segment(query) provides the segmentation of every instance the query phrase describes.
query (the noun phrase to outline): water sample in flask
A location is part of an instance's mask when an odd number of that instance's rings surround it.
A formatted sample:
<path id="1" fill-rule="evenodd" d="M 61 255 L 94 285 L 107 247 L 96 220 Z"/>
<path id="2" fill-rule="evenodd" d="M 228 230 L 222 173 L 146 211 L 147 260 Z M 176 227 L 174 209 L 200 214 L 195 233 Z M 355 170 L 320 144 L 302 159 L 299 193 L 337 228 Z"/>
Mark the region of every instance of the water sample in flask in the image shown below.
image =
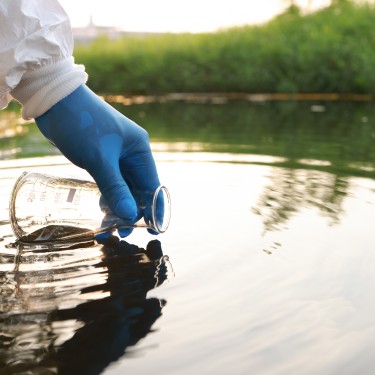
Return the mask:
<path id="1" fill-rule="evenodd" d="M 105 232 L 112 232 L 121 228 L 147 228 L 157 233 L 162 233 L 167 230 L 170 219 L 170 198 L 168 190 L 163 186 L 159 186 L 154 192 L 150 193 L 150 198 L 139 206 L 140 213 L 139 218 L 135 223 L 120 218 L 113 213 L 105 203 L 97 186 L 94 182 L 72 178 L 65 178 L 34 172 L 24 172 L 18 179 L 14 185 L 10 200 L 9 209 L 10 220 L 13 232 L 18 239 L 27 242 L 33 242 L 90 238 Z"/>

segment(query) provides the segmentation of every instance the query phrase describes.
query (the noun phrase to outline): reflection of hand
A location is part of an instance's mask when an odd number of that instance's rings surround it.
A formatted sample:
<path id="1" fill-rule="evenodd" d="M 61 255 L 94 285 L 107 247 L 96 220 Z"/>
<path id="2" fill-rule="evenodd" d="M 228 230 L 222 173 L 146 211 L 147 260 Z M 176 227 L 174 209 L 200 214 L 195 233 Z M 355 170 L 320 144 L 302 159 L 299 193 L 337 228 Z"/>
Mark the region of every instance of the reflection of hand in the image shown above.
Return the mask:
<path id="1" fill-rule="evenodd" d="M 71 338 L 58 347 L 53 348 L 53 358 L 57 364 L 59 374 L 101 374 L 107 366 L 126 354 L 128 348 L 135 346 L 139 341 L 150 333 L 155 322 L 162 314 L 166 301 L 162 299 L 152 298 L 147 298 L 148 291 L 162 284 L 168 277 L 161 243 L 157 240 L 150 241 L 145 249 L 120 239 L 116 236 L 110 236 L 102 240 L 102 246 L 101 250 L 103 254 L 101 261 L 95 265 L 102 275 L 107 273 L 108 277 L 105 283 L 100 283 L 85 287 L 80 290 L 82 296 L 91 292 L 98 292 L 102 297 L 106 291 L 110 294 L 106 297 L 87 301 L 74 307 L 54 311 L 50 316 L 51 321 L 55 322 L 79 320 L 83 324 Z M 45 362 L 51 364 L 48 357 Z"/>
<path id="2" fill-rule="evenodd" d="M 78 166 L 87 170 L 95 180 L 108 205 L 117 216 L 133 223 L 143 215 L 149 220 L 151 213 L 141 211 L 141 206 L 150 206 L 150 200 L 155 189 L 160 185 L 156 167 L 151 151 L 147 132 L 142 128 L 127 118 L 101 99 L 86 86 L 82 85 L 71 94 L 62 100 L 41 116 L 36 119 L 36 123 L 44 135 L 59 148 L 62 153 L 72 162 Z M 120 236 L 124 237 L 130 234 L 133 229 L 127 228 L 119 229 Z M 152 230 L 148 232 L 155 234 Z"/>

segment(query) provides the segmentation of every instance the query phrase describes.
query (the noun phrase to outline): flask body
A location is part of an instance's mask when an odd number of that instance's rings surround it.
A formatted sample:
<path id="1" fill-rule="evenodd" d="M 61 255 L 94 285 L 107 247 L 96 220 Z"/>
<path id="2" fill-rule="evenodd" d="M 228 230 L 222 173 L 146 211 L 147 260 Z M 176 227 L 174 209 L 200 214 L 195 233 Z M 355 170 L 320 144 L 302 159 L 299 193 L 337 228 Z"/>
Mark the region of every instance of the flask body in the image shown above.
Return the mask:
<path id="1" fill-rule="evenodd" d="M 139 220 L 134 223 L 116 216 L 106 204 L 95 182 L 71 178 L 66 178 L 34 172 L 24 172 L 18 179 L 14 185 L 10 200 L 9 209 L 10 220 L 13 232 L 17 238 L 29 241 L 44 241 L 59 240 L 89 237 L 121 228 L 134 228 L 138 227 L 147 228 L 157 233 L 162 233 L 168 228 L 170 217 L 170 199 L 168 190 L 161 186 L 146 199 L 149 203 L 139 207 Z M 144 212 L 151 212 L 146 221 L 143 216 Z"/>
<path id="2" fill-rule="evenodd" d="M 94 232 L 100 228 L 104 215 L 99 204 L 101 195 L 97 185 L 93 182 L 70 178 L 62 178 L 34 172 L 24 172 L 18 179 L 15 184 L 11 195 L 9 208 L 10 220 L 13 232 L 18 239 L 34 235 L 34 240 L 39 240 L 55 232 L 55 237 L 60 237 L 87 232 Z"/>

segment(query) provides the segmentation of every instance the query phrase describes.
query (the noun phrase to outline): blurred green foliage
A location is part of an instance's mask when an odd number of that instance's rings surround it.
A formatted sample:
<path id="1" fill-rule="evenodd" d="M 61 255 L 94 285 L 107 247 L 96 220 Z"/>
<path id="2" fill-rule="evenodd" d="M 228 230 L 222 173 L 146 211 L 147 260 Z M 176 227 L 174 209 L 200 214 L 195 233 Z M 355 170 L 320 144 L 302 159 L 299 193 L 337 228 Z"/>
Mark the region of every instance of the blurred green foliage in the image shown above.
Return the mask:
<path id="1" fill-rule="evenodd" d="M 218 152 L 273 156 L 282 160 L 265 162 L 293 168 L 322 170 L 338 175 L 354 175 L 375 178 L 375 108 L 372 102 L 299 102 L 295 101 L 254 103 L 246 101 L 236 100 L 219 104 L 212 102 L 158 102 L 124 106 L 118 103 L 110 103 L 118 110 L 144 127 L 148 132 L 153 145 L 162 145 L 164 150 L 190 152 L 198 151 L 209 152 Z M 0 138 L 0 159 L 22 158 L 36 156 L 56 155 L 60 152 L 46 140 L 32 121 L 26 124 L 17 122 L 17 113 L 13 116 L 14 109 L 1 112 L 0 120 L 7 121 L 6 129 L 13 128 L 15 134 Z"/>
<path id="2" fill-rule="evenodd" d="M 363 93 L 370 94 L 375 93 L 375 6 L 365 3 L 356 3 L 349 0 L 334 0 L 330 6 L 314 13 L 304 14 L 293 4 L 282 14 L 264 25 L 233 28 L 212 33 L 194 34 L 169 34 L 141 37 L 128 37 L 117 40 L 112 40 L 102 37 L 87 45 L 77 45 L 75 51 L 76 61 L 85 65 L 90 77 L 89 84 L 94 91 L 104 93 L 141 94 L 158 94 L 168 92 L 269 92 L 299 93 L 310 92 Z"/>
<path id="3" fill-rule="evenodd" d="M 258 155 L 267 155 L 284 158 L 280 165 L 293 168 L 316 169 L 324 170 L 339 175 L 359 175 L 375 178 L 375 108 L 371 102 L 358 103 L 354 102 L 275 102 L 251 103 L 244 101 L 229 101 L 222 104 L 208 103 L 153 103 L 128 106 L 112 103 L 116 108 L 144 127 L 148 131 L 152 142 L 168 142 L 172 149 L 175 144 L 183 143 L 186 151 L 197 151 L 240 153 Z M 324 161 L 321 165 L 319 163 L 305 164 L 304 160 Z"/>

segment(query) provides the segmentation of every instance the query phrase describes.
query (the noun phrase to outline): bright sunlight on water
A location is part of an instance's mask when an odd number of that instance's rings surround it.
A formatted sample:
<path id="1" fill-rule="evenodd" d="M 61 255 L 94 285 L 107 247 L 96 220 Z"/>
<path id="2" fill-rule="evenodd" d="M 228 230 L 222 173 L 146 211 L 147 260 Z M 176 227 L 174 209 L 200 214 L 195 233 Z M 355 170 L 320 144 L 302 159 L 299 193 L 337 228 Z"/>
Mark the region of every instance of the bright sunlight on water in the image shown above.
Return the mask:
<path id="1" fill-rule="evenodd" d="M 33 124 L 20 124 L 12 111 L 3 120 L 8 135 L 0 141 L 1 226 L 0 259 L 1 300 L 0 373 L 9 374 L 118 374 L 260 374 L 265 375 L 298 374 L 372 374 L 375 362 L 371 347 L 375 344 L 375 300 L 372 290 L 375 285 L 375 233 L 372 228 L 375 221 L 374 139 L 375 135 L 375 112 L 368 103 L 252 103 L 244 101 L 197 102 L 118 104 L 118 108 L 146 127 L 149 132 L 162 183 L 169 188 L 172 199 L 172 218 L 168 232 L 155 237 L 140 228 L 124 239 L 113 237 L 102 245 L 90 239 L 80 243 L 39 245 L 17 243 L 8 222 L 8 200 L 14 181 L 26 169 L 64 176 L 88 177 L 86 173 L 70 164 L 43 139 Z"/>

